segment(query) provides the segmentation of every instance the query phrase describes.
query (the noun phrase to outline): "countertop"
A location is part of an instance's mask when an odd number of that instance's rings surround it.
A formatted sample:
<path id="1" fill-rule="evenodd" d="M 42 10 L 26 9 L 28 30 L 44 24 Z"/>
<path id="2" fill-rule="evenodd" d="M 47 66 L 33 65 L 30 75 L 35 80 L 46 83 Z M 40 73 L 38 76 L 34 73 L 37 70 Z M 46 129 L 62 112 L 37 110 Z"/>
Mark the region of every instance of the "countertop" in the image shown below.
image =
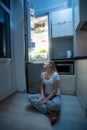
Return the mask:
<path id="1" fill-rule="evenodd" d="M 79 56 L 75 57 L 67 58 L 56 59 L 52 59 L 50 60 L 57 61 L 69 61 L 78 60 L 87 59 L 87 56 Z"/>
<path id="2" fill-rule="evenodd" d="M 57 62 L 58 61 L 58 62 L 65 61 L 66 62 L 66 61 L 76 61 L 76 60 L 84 60 L 84 59 L 87 59 L 87 56 L 77 56 L 77 57 L 71 57 L 71 58 L 60 58 L 60 59 L 53 59 L 52 57 L 51 60 L 53 60 L 54 62 Z M 27 64 L 31 64 L 31 63 L 34 63 L 34 62 L 29 62 L 29 61 L 26 61 Z M 40 63 L 40 62 L 35 62 L 35 63 Z M 44 60 L 43 63 L 44 63 Z M 41 63 L 42 63 L 42 62 Z"/>

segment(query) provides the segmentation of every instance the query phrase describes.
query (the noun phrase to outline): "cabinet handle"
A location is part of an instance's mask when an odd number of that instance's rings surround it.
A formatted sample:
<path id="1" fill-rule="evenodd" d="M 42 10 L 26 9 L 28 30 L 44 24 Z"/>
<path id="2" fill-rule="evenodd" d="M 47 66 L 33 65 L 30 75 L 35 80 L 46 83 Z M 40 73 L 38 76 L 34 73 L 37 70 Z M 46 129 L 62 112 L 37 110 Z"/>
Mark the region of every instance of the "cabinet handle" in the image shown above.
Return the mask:
<path id="1" fill-rule="evenodd" d="M 65 21 L 63 22 L 58 22 L 58 24 L 65 24 L 67 22 Z"/>
<path id="2" fill-rule="evenodd" d="M 61 78 L 61 80 L 65 79 L 69 79 L 67 78 Z"/>

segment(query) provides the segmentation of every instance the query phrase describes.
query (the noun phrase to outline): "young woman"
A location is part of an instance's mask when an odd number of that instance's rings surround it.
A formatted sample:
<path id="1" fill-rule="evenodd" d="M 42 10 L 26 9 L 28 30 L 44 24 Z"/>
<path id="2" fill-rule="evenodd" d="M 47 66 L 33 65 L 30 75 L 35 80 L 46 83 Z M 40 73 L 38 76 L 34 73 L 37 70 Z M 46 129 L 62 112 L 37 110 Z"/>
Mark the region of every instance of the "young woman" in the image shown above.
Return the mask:
<path id="1" fill-rule="evenodd" d="M 61 96 L 60 92 L 59 85 L 60 78 L 58 72 L 57 73 L 55 65 L 53 61 L 48 61 L 50 62 L 46 62 L 43 67 L 45 68 L 45 71 L 41 73 L 41 93 L 39 94 L 29 94 L 29 97 L 28 98 L 31 104 L 37 109 L 41 112 L 44 113 L 49 113 L 51 116 L 51 123 L 54 124 L 58 119 L 58 113 L 60 112 L 61 104 Z"/>

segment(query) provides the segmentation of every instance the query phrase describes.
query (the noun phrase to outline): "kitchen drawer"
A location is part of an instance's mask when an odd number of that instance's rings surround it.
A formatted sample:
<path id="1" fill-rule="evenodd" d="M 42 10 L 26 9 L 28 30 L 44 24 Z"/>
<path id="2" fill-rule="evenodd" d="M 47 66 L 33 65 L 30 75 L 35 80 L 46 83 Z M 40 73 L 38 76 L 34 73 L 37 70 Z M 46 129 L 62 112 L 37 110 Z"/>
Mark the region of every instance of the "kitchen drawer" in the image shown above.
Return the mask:
<path id="1" fill-rule="evenodd" d="M 75 85 L 76 81 L 76 75 L 60 75 L 61 80 L 60 81 L 60 89 L 62 94 L 75 94 L 76 88 L 76 83 Z"/>

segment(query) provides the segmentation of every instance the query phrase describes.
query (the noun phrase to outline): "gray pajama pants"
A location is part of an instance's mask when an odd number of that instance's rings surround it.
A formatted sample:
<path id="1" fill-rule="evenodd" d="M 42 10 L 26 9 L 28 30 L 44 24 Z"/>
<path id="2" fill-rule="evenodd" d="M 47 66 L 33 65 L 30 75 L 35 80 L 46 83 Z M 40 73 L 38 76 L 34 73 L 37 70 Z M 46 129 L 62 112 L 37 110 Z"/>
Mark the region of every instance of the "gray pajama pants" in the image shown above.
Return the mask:
<path id="1" fill-rule="evenodd" d="M 60 95 L 56 95 L 55 97 L 50 100 L 49 100 L 44 104 L 38 104 L 37 101 L 41 95 L 39 94 L 29 94 L 28 99 L 31 104 L 38 110 L 43 113 L 47 113 L 48 109 L 49 110 L 59 111 L 61 106 L 61 96 Z"/>

